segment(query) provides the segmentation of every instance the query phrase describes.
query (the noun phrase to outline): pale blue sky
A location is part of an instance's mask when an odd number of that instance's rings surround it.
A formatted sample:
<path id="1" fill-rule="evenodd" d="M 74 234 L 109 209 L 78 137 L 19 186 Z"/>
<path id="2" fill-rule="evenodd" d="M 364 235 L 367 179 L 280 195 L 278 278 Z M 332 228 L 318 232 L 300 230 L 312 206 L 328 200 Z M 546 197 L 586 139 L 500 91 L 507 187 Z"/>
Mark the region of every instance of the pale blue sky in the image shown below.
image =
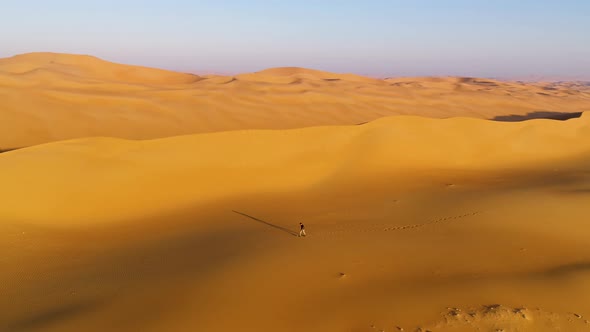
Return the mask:
<path id="1" fill-rule="evenodd" d="M 449 75 L 498 77 L 555 76 L 590 79 L 590 0 L 366 0 L 362 1 L 332 0 L 200 0 L 3 0 L 0 9 L 0 57 L 35 51 L 46 51 L 91 54 L 113 61 L 195 72 L 248 72 L 276 66 L 299 66 L 339 72 L 349 72 L 378 76 Z"/>

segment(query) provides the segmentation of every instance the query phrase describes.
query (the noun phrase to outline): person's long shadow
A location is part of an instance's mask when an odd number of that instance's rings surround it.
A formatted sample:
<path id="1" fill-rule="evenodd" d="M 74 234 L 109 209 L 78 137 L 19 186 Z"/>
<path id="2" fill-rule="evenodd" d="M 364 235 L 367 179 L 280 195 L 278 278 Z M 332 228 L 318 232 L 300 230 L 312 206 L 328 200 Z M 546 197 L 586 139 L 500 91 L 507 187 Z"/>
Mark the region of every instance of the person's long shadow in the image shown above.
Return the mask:
<path id="1" fill-rule="evenodd" d="M 298 233 L 295 232 L 291 230 L 268 222 L 254 217 L 238 211 L 232 210 L 232 212 L 243 216 L 258 222 L 277 229 L 287 233 L 293 236 L 298 236 Z"/>

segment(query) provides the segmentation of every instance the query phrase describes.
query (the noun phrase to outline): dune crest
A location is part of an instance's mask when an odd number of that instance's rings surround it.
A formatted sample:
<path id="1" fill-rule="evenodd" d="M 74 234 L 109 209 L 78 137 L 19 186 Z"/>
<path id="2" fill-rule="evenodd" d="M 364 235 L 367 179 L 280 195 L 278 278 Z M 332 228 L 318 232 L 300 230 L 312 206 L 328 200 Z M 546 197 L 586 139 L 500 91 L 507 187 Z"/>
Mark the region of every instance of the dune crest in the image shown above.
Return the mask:
<path id="1" fill-rule="evenodd" d="M 394 172 L 416 172 L 433 167 L 443 170 L 461 169 L 482 171 L 502 169 L 537 169 L 551 161 L 573 159 L 590 151 L 590 116 L 586 112 L 583 117 L 566 122 L 543 120 L 510 124 L 469 118 L 435 119 L 407 116 L 383 118 L 361 126 L 316 127 L 284 131 L 238 131 L 181 136 L 155 140 L 131 141 L 112 138 L 91 138 L 51 143 L 3 154 L 0 164 L 3 172 L 0 177 L 5 189 L 4 196 L 37 207 L 33 210 L 16 205 L 4 207 L 0 213 L 2 219 L 45 220 L 54 208 L 61 211 L 60 218 L 76 223 L 80 220 L 105 222 L 115 217 L 131 219 L 138 217 L 135 213 L 157 214 L 161 211 L 174 210 L 174 205 L 183 206 L 222 199 L 226 194 L 245 195 L 258 192 L 285 192 L 315 186 L 332 177 L 358 178 Z M 71 203 L 71 193 L 83 192 L 88 178 L 101 179 L 83 199 L 88 202 Z M 135 190 L 145 191 L 148 183 L 152 185 L 147 202 Z M 132 177 L 123 176 L 124 169 L 133 164 L 136 174 Z M 235 164 L 240 165 L 240 172 L 227 179 L 227 173 Z M 29 182 L 37 188 L 36 195 L 20 183 Z M 62 176 L 47 176 L 48 171 L 66 175 L 72 180 L 65 182 Z M 98 200 L 115 209 L 106 210 L 95 204 Z M 166 176 L 184 178 L 182 186 Z M 39 155 L 43 158 L 43 172 L 38 171 Z M 125 181 L 117 184 L 110 181 L 101 181 L 107 178 Z M 266 175 L 264 181 L 254 175 L 260 172 Z M 125 192 L 124 188 L 134 189 L 134 194 Z M 132 202 L 125 200 L 129 196 L 136 197 Z M 56 186 L 63 190 L 54 193 Z M 292 169 L 297 171 L 288 176 Z"/>

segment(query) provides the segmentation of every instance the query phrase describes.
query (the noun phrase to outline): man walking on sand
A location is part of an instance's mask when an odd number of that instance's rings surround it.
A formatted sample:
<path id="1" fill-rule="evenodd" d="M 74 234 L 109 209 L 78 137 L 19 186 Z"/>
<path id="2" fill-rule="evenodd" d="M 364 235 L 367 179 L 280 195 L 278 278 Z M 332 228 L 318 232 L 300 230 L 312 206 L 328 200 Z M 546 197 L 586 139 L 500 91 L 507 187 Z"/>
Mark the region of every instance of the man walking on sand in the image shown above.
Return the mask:
<path id="1" fill-rule="evenodd" d="M 300 228 L 299 237 L 303 236 L 304 238 L 306 235 L 305 228 L 304 224 L 300 222 Z"/>

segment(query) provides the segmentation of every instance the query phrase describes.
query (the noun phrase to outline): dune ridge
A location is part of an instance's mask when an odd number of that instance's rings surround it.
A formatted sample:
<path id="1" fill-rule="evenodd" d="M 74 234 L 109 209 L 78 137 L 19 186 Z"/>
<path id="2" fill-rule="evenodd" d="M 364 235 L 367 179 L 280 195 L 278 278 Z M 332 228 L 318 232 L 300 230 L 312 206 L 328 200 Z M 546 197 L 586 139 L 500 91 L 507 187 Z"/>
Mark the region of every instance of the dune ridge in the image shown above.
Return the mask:
<path id="1" fill-rule="evenodd" d="M 114 138 L 88 138 L 49 143 L 0 154 L 0 248 L 3 253 L 0 281 L 0 330 L 15 331 L 145 331 L 411 331 L 584 331 L 589 329 L 590 263 L 587 217 L 590 213 L 590 117 L 588 113 L 567 121 L 537 120 L 509 123 L 469 118 L 434 119 L 412 116 L 385 117 L 361 126 L 326 126 L 285 130 L 242 130 L 137 141 Z M 309 236 L 301 239 L 293 235 L 300 220 L 306 224 Z"/>
<path id="2" fill-rule="evenodd" d="M 337 74 L 301 68 L 274 68 L 254 73 L 231 76 L 206 75 L 202 76 L 112 63 L 90 56 L 48 53 L 31 53 L 0 60 L 0 149 L 11 149 L 55 141 L 92 136 L 105 136 L 129 139 L 149 139 L 208 132 L 247 129 L 286 129 L 313 126 L 358 124 L 393 115 L 413 115 L 437 118 L 468 117 L 491 119 L 501 116 L 582 112 L 590 110 L 590 86 L 573 83 L 535 83 L 505 82 L 487 79 L 447 77 L 433 78 L 400 78 L 378 79 L 349 74 Z"/>
<path id="3" fill-rule="evenodd" d="M 74 222 L 81 219 L 103 221 L 115 216 L 119 218 L 134 218 L 133 214 L 125 215 L 125 208 L 135 203 L 134 212 L 153 213 L 199 202 L 211 202 L 222 198 L 229 193 L 245 195 L 261 192 L 287 192 L 315 186 L 332 178 L 365 177 L 394 171 L 417 172 L 434 167 L 438 169 L 464 169 L 480 171 L 504 169 L 535 169 L 550 161 L 573 158 L 590 151 L 590 115 L 586 112 L 581 118 L 567 123 L 543 120 L 527 123 L 507 124 L 468 118 L 457 118 L 441 120 L 409 116 L 383 118 L 362 126 L 313 127 L 287 131 L 239 131 L 192 135 L 142 141 L 130 141 L 113 138 L 90 138 L 52 143 L 15 151 L 4 155 L 0 166 L 3 171 L 2 183 L 11 190 L 13 199 L 36 207 L 32 211 L 12 204 L 1 211 L 0 219 L 45 220 L 55 208 L 60 211 L 60 218 Z M 127 180 L 119 186 L 145 190 L 145 185 L 153 180 L 155 185 L 150 201 L 141 201 L 136 194 L 134 203 L 124 199 L 131 194 L 124 191 L 117 192 L 111 181 L 93 183 L 93 190 L 82 198 L 89 204 L 71 204 L 72 194 L 84 192 L 89 178 Z M 186 183 L 180 186 L 174 180 L 167 184 L 166 173 L 179 178 L 190 173 L 192 184 Z M 18 185 L 26 182 L 34 184 L 38 198 L 33 201 L 30 188 Z M 108 212 L 95 205 L 96 200 L 115 208 Z M 38 171 L 37 151 L 43 155 L 43 172 Z M 66 175 L 73 180 L 66 182 L 62 176 L 47 176 L 47 171 Z M 125 170 L 136 172 L 132 177 L 123 176 Z M 56 187 L 61 187 L 62 198 L 54 193 Z M 266 175 L 263 181 L 255 175 L 262 171 Z M 27 160 L 37 161 L 27 167 Z M 175 204 L 171 206 L 159 206 L 159 204 Z M 289 176 L 292 169 L 298 172 Z M 86 207 L 94 210 L 77 210 Z"/>

